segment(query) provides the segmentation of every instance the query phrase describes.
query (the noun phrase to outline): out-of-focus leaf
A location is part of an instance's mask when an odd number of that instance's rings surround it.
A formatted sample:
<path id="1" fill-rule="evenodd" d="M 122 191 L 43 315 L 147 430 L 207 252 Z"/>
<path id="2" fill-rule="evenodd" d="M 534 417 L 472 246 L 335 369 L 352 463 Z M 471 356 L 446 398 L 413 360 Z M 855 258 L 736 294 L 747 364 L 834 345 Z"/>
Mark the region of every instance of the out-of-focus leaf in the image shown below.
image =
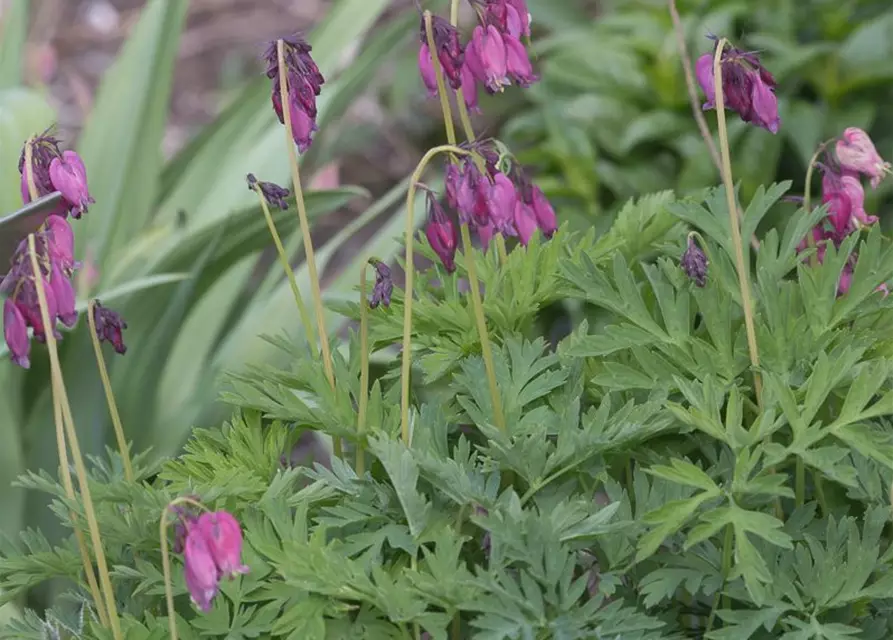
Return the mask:
<path id="1" fill-rule="evenodd" d="M 20 176 L 17 170 L 18 162 L 23 145 L 29 136 L 40 133 L 53 123 L 55 116 L 53 110 L 42 96 L 29 89 L 19 87 L 0 90 L 0 169 L 0 216 L 17 210 L 22 205 L 20 182 Z M 0 269 L 6 269 L 4 264 Z"/>
<path id="2" fill-rule="evenodd" d="M 0 89 L 17 86 L 21 84 L 23 69 L 24 48 L 28 33 L 28 0 L 11 0 L 6 6 L 0 26 Z"/>
<path id="3" fill-rule="evenodd" d="M 22 447 L 23 417 L 21 403 L 22 382 L 25 376 L 22 371 L 2 354 L 0 364 L 0 426 L 0 436 L 4 445 L 0 449 L 0 507 L 4 515 L 0 522 L 0 532 L 10 536 L 17 535 L 23 526 L 25 490 L 11 487 L 11 484 L 25 469 Z"/>
<path id="4" fill-rule="evenodd" d="M 162 165 L 161 144 L 166 123 L 174 64 L 188 4 L 187 0 L 151 0 L 144 8 L 139 21 L 114 64 L 106 73 L 98 92 L 96 101 L 79 142 L 79 149 L 88 171 L 91 192 L 96 201 L 84 221 L 86 229 L 79 234 L 78 246 L 93 245 L 99 264 L 127 244 L 134 235 L 143 228 L 151 214 Z"/>

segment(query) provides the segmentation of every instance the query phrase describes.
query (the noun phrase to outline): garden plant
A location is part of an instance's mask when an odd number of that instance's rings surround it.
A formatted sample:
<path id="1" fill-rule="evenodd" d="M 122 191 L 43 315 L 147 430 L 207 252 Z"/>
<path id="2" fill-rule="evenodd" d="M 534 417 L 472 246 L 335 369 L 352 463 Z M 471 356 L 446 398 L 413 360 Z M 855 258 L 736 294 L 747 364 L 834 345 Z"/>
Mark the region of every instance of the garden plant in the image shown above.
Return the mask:
<path id="1" fill-rule="evenodd" d="M 18 171 L 24 202 L 58 190 L 64 201 L 40 230 L 22 240 L 2 284 L 8 357 L 21 368 L 48 361 L 59 472 L 29 471 L 17 485 L 50 495 L 52 513 L 69 533 L 58 545 L 33 528 L 0 546 L 0 589 L 8 602 L 51 580 L 63 580 L 67 596 L 50 609 L 26 612 L 0 629 L 5 638 L 197 639 L 202 638 L 663 639 L 884 639 L 893 636 L 893 536 L 890 525 L 893 472 L 893 305 L 886 286 L 893 277 L 893 247 L 865 206 L 866 192 L 880 187 L 892 172 L 865 131 L 849 125 L 813 149 L 801 194 L 785 183 L 760 186 L 745 200 L 736 182 L 728 135 L 732 115 L 764 137 L 783 132 L 773 75 L 757 54 L 718 35 L 705 37 L 694 61 L 683 55 L 692 111 L 721 184 L 694 195 L 647 193 L 626 203 L 607 232 L 572 230 L 510 146 L 475 129 L 480 95 L 522 90 L 539 80 L 528 50 L 535 18 L 524 0 L 469 0 L 474 23 L 459 24 L 460 0 L 418 10 L 418 68 L 429 98 L 441 106 L 445 139 L 422 155 L 407 187 L 402 287 L 394 282 L 395 265 L 372 253 L 361 256 L 352 299 L 329 305 L 354 327 L 344 342 L 328 327 L 299 159 L 316 144 L 318 105 L 328 86 L 306 39 L 297 34 L 271 42 L 263 55 L 273 111 L 286 141 L 289 184 L 280 186 L 259 172 L 229 178 L 247 183 L 286 276 L 295 331 L 263 337 L 282 357 L 225 375 L 220 387 L 232 414 L 221 428 L 195 430 L 178 456 L 160 459 L 126 441 L 102 346 L 109 342 L 120 361 L 151 345 L 129 338 L 127 322 L 108 301 L 91 300 L 80 319 L 71 279 L 81 266 L 74 239 L 94 207 L 93 168 L 49 131 L 36 131 L 23 145 Z M 80 331 L 88 334 L 117 443 L 102 456 L 83 456 L 58 348 Z M 562 340 L 546 341 L 537 330 L 540 311 L 563 300 L 598 308 L 597 322 L 582 321 Z M 280 231 L 284 211 L 297 218 L 306 257 L 307 287 L 295 275 Z M 331 441 L 331 453 L 309 465 L 295 465 L 290 453 L 307 431 Z M 388 367 L 375 377 L 369 362 L 376 354 Z M 423 231 L 418 232 L 417 200 L 424 203 Z M 782 224 L 761 226 L 770 211 Z M 416 268 L 419 254 L 433 266 Z"/>

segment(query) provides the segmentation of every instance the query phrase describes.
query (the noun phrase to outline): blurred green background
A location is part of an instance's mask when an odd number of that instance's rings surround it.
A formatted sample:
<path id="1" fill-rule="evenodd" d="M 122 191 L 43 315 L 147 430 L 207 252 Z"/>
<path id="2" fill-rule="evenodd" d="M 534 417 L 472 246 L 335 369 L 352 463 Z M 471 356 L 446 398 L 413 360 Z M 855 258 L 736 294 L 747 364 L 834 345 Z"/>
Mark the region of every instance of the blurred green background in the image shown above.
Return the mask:
<path id="1" fill-rule="evenodd" d="M 125 431 L 137 449 L 166 457 L 176 453 L 193 425 L 217 425 L 228 411 L 216 401 L 218 374 L 283 357 L 259 336 L 284 332 L 301 335 L 287 282 L 275 262 L 263 218 L 244 180 L 247 173 L 282 184 L 288 183 L 284 136 L 269 106 L 269 87 L 258 60 L 266 39 L 305 29 L 326 82 L 320 99 L 318 141 L 302 160 L 302 172 L 312 182 L 308 200 L 327 299 L 354 296 L 355 275 L 368 254 L 391 260 L 398 252 L 407 176 L 424 150 L 442 139 L 437 104 L 426 99 L 416 68 L 418 17 L 410 1 L 346 0 L 258 3 L 241 0 L 76 0 L 0 0 L 0 213 L 20 206 L 16 164 L 23 140 L 56 122 L 67 147 L 77 148 L 85 160 L 95 205 L 75 226 L 79 258 L 87 263 L 78 281 L 81 303 L 94 296 L 120 311 L 128 323 L 126 357 L 108 357 Z M 667 3 L 662 0 L 528 0 L 534 22 L 533 48 L 540 84 L 482 100 L 477 131 L 502 138 L 533 171 L 563 219 L 580 228 L 606 229 L 619 206 L 631 196 L 664 189 L 686 192 L 716 183 L 718 178 L 693 120 Z M 807 162 L 818 143 L 852 125 L 868 129 L 886 159 L 893 153 L 893 5 L 885 0 L 678 0 L 691 56 L 710 50 L 709 34 L 726 35 L 745 48 L 758 50 L 778 81 L 782 127 L 776 136 L 732 122 L 733 170 L 746 198 L 761 183 L 790 179 L 801 194 Z M 24 470 L 57 467 L 46 358 L 36 357 L 26 373 L 3 359 L 0 363 L 0 530 L 11 535 L 28 526 L 40 526 L 51 536 L 61 534 L 41 501 L 31 500 L 9 484 Z M 85 322 L 62 342 L 63 365 L 83 448 L 95 453 L 114 441 Z M 294 257 L 299 283 L 308 283 L 293 207 L 276 218 Z M 890 181 L 867 197 L 866 208 L 889 223 Z M 446 16 L 449 0 L 428 0 L 424 6 Z M 344 324 L 333 311 L 327 318 L 331 332 Z"/>

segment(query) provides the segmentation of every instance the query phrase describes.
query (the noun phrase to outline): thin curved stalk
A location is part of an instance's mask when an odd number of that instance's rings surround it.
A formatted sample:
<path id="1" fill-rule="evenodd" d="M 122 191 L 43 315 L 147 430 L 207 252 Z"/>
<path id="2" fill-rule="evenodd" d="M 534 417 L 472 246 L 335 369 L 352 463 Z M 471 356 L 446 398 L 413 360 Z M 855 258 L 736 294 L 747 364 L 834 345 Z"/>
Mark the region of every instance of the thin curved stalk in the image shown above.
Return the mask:
<path id="1" fill-rule="evenodd" d="M 431 12 L 426 10 L 423 15 L 426 28 L 426 35 L 428 47 L 431 54 L 442 111 L 444 115 L 444 123 L 447 141 L 452 145 L 456 145 L 456 139 L 455 132 L 450 105 L 443 73 L 437 53 L 437 49 L 433 33 Z"/>
<path id="2" fill-rule="evenodd" d="M 367 263 L 363 263 L 361 268 L 360 283 L 360 356 L 361 360 L 360 369 L 360 384 L 358 404 L 357 435 L 356 461 L 355 468 L 357 475 L 363 477 L 365 470 L 365 454 L 363 439 L 365 434 L 369 389 L 369 357 L 368 334 L 368 311 L 367 290 Z"/>
<path id="3" fill-rule="evenodd" d="M 754 386 L 758 406 L 762 409 L 762 381 L 758 370 L 760 362 L 755 330 L 749 278 L 749 266 L 745 261 L 742 238 L 740 229 L 732 175 L 725 108 L 724 91 L 721 68 L 721 57 L 728 39 L 722 38 L 718 44 L 713 63 L 715 86 L 715 97 L 720 149 L 722 164 L 722 176 L 726 195 L 740 289 L 745 322 L 745 327 L 750 359 L 753 370 Z"/>
<path id="4" fill-rule="evenodd" d="M 803 206 L 808 216 L 811 211 L 811 184 L 814 167 L 820 155 L 831 140 L 828 140 L 819 145 L 816 151 L 811 158 L 808 165 L 805 180 Z M 807 246 L 811 249 L 815 249 L 817 245 L 811 229 L 810 229 L 807 235 Z M 810 266 L 814 267 L 818 266 L 818 255 L 814 252 L 810 257 Z"/>
<path id="5" fill-rule="evenodd" d="M 170 554 L 167 539 L 168 515 L 173 507 L 179 504 L 190 504 L 208 512 L 208 508 L 197 501 L 183 497 L 172 500 L 165 508 L 161 515 L 159 529 L 159 539 L 162 558 L 162 563 L 166 602 L 169 624 L 169 636 L 171 640 L 178 640 L 178 633 L 175 614 L 171 570 Z"/>

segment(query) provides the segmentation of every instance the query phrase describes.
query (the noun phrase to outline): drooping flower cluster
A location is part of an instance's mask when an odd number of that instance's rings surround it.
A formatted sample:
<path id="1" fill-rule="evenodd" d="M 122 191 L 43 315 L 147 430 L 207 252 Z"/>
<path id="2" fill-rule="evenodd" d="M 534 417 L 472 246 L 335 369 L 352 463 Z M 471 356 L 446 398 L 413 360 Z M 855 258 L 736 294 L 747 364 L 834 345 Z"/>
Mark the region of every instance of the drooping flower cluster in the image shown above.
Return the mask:
<path id="1" fill-rule="evenodd" d="M 475 231 L 485 250 L 496 233 L 508 237 L 516 237 L 526 247 L 537 228 L 549 239 L 557 229 L 557 219 L 553 208 L 540 188 L 532 183 L 522 168 L 501 155 L 490 140 L 467 145 L 473 155 L 464 156 L 458 164 L 449 163 L 446 170 L 445 189 L 446 202 L 458 215 L 459 221 Z M 455 268 L 454 260 L 457 244 L 456 230 L 435 198 L 429 193 L 429 220 L 426 232 L 429 242 L 449 272 Z"/>
<path id="2" fill-rule="evenodd" d="M 765 129 L 774 134 L 778 132 L 780 125 L 777 100 L 775 93 L 776 82 L 773 76 L 761 63 L 757 54 L 726 45 L 721 56 L 722 84 L 725 107 L 738 113 L 743 121 Z M 714 52 L 702 55 L 696 62 L 696 77 L 708 100 L 701 107 L 706 110 L 715 108 Z"/>
<path id="3" fill-rule="evenodd" d="M 864 227 L 876 223 L 878 218 L 867 213 L 864 208 L 865 193 L 860 177 L 868 177 L 872 188 L 877 188 L 884 176 L 891 173 L 891 165 L 882 159 L 867 133 L 860 129 L 852 127 L 846 129 L 834 143 L 833 151 L 824 153 L 824 161 L 816 164 L 822 171 L 822 203 L 828 205 L 828 217 L 810 231 L 816 245 L 816 258 L 821 264 L 824 260 L 827 244 L 832 243 L 838 249 L 846 237 Z M 844 268 L 838 286 L 838 294 L 842 295 L 847 292 L 850 286 L 857 256 L 852 254 Z M 804 239 L 798 247 L 801 252 L 808 247 L 808 239 Z M 886 293 L 886 287 L 882 286 L 882 290 Z"/>
<path id="4" fill-rule="evenodd" d="M 284 48 L 284 61 L 286 69 L 288 96 L 287 103 L 294 141 L 300 152 L 306 151 L 311 144 L 313 135 L 317 128 L 316 120 L 317 114 L 316 97 L 320 95 L 321 87 L 325 80 L 310 54 L 312 48 L 298 33 L 290 37 L 283 38 Z M 273 81 L 271 97 L 274 109 L 281 123 L 285 123 L 281 94 L 280 73 L 278 56 L 277 41 L 272 41 L 263 55 L 267 64 L 266 75 Z"/>
<path id="5" fill-rule="evenodd" d="M 238 575 L 247 573 L 250 568 L 242 563 L 242 548 L 243 542 L 241 528 L 237 520 L 227 511 L 205 512 L 197 517 L 181 507 L 173 507 L 180 519 L 175 525 L 175 536 L 174 551 L 184 555 L 184 578 L 192 600 L 197 607 L 203 611 L 210 610 L 212 602 L 219 590 L 219 584 L 225 578 L 231 579 Z"/>
<path id="6" fill-rule="evenodd" d="M 455 90 L 461 88 L 467 109 L 478 111 L 478 84 L 489 93 L 496 93 L 512 83 L 525 88 L 537 80 L 521 37 L 530 35 L 530 16 L 525 0 L 470 0 L 479 16 L 479 23 L 474 29 L 468 43 L 463 46 L 457 28 L 438 16 L 432 16 L 432 33 L 438 59 L 447 83 Z M 436 96 L 438 91 L 433 60 L 429 46 L 424 17 L 421 22 L 419 61 L 420 73 L 430 96 Z"/>
<path id="7" fill-rule="evenodd" d="M 62 201 L 52 214 L 64 217 L 70 215 L 75 218 L 80 218 L 94 201 L 89 192 L 85 165 L 77 153 L 69 150 L 61 151 L 59 147 L 59 141 L 47 131 L 32 141 L 32 161 L 30 167 L 26 167 L 26 155 L 24 147 L 20 157 L 18 167 L 21 177 L 21 191 L 23 202 L 27 204 L 32 201 L 29 182 L 32 176 L 38 198 L 57 191 L 62 194 Z"/>
<path id="8" fill-rule="evenodd" d="M 74 233 L 67 217 L 79 218 L 93 201 L 89 193 L 84 165 L 75 151 L 59 151 L 59 141 L 46 133 L 32 141 L 32 163 L 27 167 L 25 162 L 26 152 L 22 152 L 19 168 L 22 178 L 22 195 L 25 203 L 31 202 L 29 181 L 32 177 L 39 197 L 57 191 L 62 192 L 63 200 L 35 234 L 35 250 L 51 328 L 56 339 L 62 339 L 57 322 L 71 329 L 77 322 L 76 298 L 72 277 L 80 263 L 74 260 Z M 40 309 L 37 284 L 32 266 L 28 240 L 24 237 L 20 242 L 11 260 L 10 269 L 0 282 L 0 293 L 6 297 L 3 304 L 3 320 L 4 336 L 12 361 L 24 368 L 30 368 L 30 330 L 37 342 L 46 342 L 46 330 Z M 120 331 L 127 326 L 116 313 L 97 304 L 95 318 L 100 337 L 111 342 L 119 353 L 126 351 Z"/>

